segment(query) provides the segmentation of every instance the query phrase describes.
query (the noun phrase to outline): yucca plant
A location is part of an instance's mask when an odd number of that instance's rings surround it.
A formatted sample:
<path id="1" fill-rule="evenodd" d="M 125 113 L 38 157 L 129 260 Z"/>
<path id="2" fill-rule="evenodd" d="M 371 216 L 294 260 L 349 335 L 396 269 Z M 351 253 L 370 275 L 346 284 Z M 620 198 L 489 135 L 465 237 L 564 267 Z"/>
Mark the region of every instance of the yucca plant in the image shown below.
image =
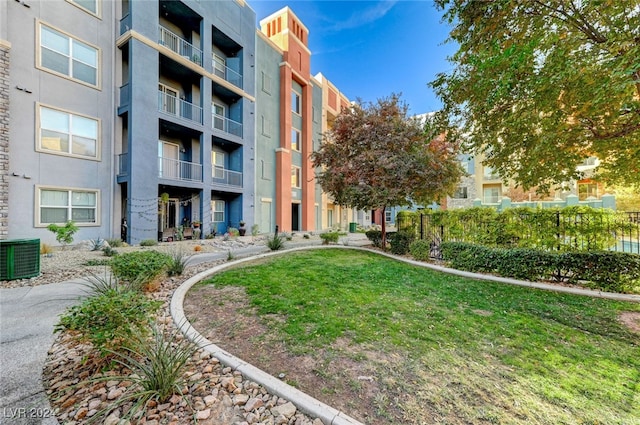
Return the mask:
<path id="1" fill-rule="evenodd" d="M 276 251 L 282 249 L 284 246 L 284 241 L 282 237 L 275 233 L 272 237 L 268 237 L 267 240 L 267 245 L 272 251 Z"/>
<path id="2" fill-rule="evenodd" d="M 153 326 L 151 337 L 147 337 L 143 334 L 137 334 L 130 338 L 125 346 L 120 351 L 112 351 L 114 362 L 131 371 L 127 376 L 115 376 L 111 375 L 98 378 L 91 381 L 112 380 L 132 381 L 133 384 L 128 392 L 90 419 L 91 423 L 107 416 L 116 409 L 129 403 L 133 403 L 122 419 L 132 419 L 144 417 L 149 402 L 154 401 L 159 404 L 167 402 L 172 395 L 181 394 L 186 382 L 185 373 L 190 360 L 198 349 L 197 344 L 185 338 L 177 338 L 180 331 L 176 329 L 168 332 Z"/>
<path id="3" fill-rule="evenodd" d="M 170 260 L 169 258 L 167 269 L 167 273 L 169 276 L 182 275 L 186 266 L 189 257 L 183 250 L 179 249 L 175 249 L 169 252 Z"/>

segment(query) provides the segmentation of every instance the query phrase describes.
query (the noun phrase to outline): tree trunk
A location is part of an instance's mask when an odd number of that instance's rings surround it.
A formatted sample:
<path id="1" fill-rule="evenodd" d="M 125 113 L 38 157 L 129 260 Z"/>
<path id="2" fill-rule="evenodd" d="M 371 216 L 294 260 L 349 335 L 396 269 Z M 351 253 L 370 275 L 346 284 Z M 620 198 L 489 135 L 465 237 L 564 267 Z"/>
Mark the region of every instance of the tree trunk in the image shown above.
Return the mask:
<path id="1" fill-rule="evenodd" d="M 381 230 L 381 248 L 386 251 L 386 216 L 385 214 L 386 206 L 382 206 Z"/>

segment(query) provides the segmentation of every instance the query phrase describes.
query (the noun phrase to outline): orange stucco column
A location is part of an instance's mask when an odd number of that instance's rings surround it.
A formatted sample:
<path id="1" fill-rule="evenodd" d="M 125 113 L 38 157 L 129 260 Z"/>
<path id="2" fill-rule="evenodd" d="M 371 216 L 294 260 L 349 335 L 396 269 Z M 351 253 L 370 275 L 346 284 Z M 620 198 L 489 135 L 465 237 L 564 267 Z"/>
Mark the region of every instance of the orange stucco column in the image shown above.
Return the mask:
<path id="1" fill-rule="evenodd" d="M 276 203 L 275 207 L 276 213 L 275 222 L 281 231 L 291 232 L 292 214 L 291 202 L 292 200 L 291 169 L 292 165 L 291 158 L 291 140 L 292 110 L 291 100 L 292 80 L 292 74 L 291 69 L 288 64 L 284 63 L 280 67 L 280 146 L 276 151 Z"/>

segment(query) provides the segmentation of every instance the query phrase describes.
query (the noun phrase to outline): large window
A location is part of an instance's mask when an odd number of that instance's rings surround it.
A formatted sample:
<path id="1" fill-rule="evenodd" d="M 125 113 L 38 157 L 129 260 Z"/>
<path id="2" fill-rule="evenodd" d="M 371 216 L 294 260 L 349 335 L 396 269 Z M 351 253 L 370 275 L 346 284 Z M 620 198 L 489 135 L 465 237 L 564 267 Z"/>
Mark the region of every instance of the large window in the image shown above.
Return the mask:
<path id="1" fill-rule="evenodd" d="M 291 183 L 293 188 L 301 188 L 301 168 L 296 166 L 292 166 L 291 173 Z"/>
<path id="2" fill-rule="evenodd" d="M 218 223 L 225 222 L 225 201 L 221 200 L 211 200 L 212 217 L 212 221 Z"/>
<path id="3" fill-rule="evenodd" d="M 77 225 L 98 225 L 98 209 L 99 191 L 95 190 L 72 189 L 37 187 L 39 210 L 39 225 L 47 225 L 52 223 L 63 224 L 70 220 L 74 221 Z"/>
<path id="4" fill-rule="evenodd" d="M 39 106 L 39 134 L 38 151 L 43 151 L 62 154 L 66 154 L 94 159 L 99 159 L 99 121 L 96 119 L 67 112 L 43 106 Z"/>
<path id="5" fill-rule="evenodd" d="M 40 28 L 40 61 L 39 66 L 56 73 L 92 86 L 98 86 L 98 65 L 99 49 L 45 25 L 41 23 Z"/>
<path id="6" fill-rule="evenodd" d="M 294 128 L 292 129 L 291 138 L 291 146 L 292 150 L 299 151 L 300 151 L 301 134 L 299 130 L 298 130 Z"/>
<path id="7" fill-rule="evenodd" d="M 499 203 L 501 199 L 501 191 L 500 187 L 496 186 L 492 186 L 488 187 L 484 187 L 483 190 L 483 199 L 484 203 Z"/>

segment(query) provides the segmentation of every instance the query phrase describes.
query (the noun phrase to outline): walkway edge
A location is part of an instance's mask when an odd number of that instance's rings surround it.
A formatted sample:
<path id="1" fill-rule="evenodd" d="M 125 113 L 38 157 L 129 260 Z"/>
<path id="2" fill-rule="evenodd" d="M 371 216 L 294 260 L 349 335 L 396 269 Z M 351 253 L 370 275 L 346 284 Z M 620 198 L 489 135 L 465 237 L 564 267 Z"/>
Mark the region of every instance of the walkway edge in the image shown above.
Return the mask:
<path id="1" fill-rule="evenodd" d="M 360 422 L 276 378 L 271 375 L 223 350 L 201 335 L 185 317 L 183 305 L 187 292 L 196 284 L 214 274 L 236 265 L 260 259 L 304 250 L 334 248 L 359 250 L 373 253 L 410 264 L 446 273 L 474 279 L 478 279 L 557 292 L 623 301 L 640 302 L 640 295 L 620 294 L 527 281 L 462 271 L 406 258 L 372 249 L 352 246 L 330 245 L 301 247 L 261 254 L 255 256 L 247 257 L 219 265 L 193 276 L 176 289 L 172 297 L 170 309 L 172 317 L 177 327 L 191 340 L 220 360 L 222 364 L 239 371 L 247 378 L 263 386 L 272 393 L 290 401 L 301 411 L 310 416 L 320 418 L 326 425 L 365 425 Z"/>
<path id="2" fill-rule="evenodd" d="M 300 411 L 312 417 L 321 419 L 325 425 L 365 425 L 359 421 L 291 386 L 245 361 L 229 353 L 217 346 L 199 333 L 185 317 L 183 305 L 186 294 L 195 284 L 212 275 L 233 266 L 263 258 L 280 255 L 296 251 L 314 249 L 333 248 L 337 246 L 312 246 L 295 248 L 256 255 L 240 259 L 219 265 L 191 277 L 175 290 L 171 300 L 170 311 L 175 324 L 186 336 L 219 360 L 223 364 L 242 373 L 244 377 L 253 381 L 263 386 L 271 393 L 292 402 Z"/>

